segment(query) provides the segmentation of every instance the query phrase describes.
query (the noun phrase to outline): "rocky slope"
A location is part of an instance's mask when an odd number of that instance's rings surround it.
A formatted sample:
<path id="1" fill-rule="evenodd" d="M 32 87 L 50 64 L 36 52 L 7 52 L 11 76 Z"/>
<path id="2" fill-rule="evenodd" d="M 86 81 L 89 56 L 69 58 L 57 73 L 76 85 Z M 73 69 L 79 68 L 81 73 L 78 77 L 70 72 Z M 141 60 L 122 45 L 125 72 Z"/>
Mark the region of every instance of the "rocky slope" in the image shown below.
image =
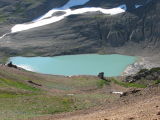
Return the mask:
<path id="1" fill-rule="evenodd" d="M 125 80 L 123 81 L 131 83 L 136 82 L 138 83 L 151 85 L 152 84 L 159 84 L 160 82 L 160 68 L 153 68 L 149 70 L 147 69 L 142 69 L 137 73 L 135 75 L 127 76 Z"/>
<path id="2" fill-rule="evenodd" d="M 0 0 L 0 36 L 9 31 L 10 31 L 11 26 L 15 25 L 13 24 L 18 24 L 31 21 L 32 20 L 44 14 L 49 10 L 55 7 L 57 7 L 61 6 L 67 2 L 68 0 L 59 1 L 57 0 L 41 0 L 37 1 L 33 0 Z"/>
<path id="3" fill-rule="evenodd" d="M 99 6 L 105 8 L 111 8 L 125 3 L 127 6 L 127 12 L 116 15 L 111 16 L 102 14 L 98 12 L 94 12 L 77 15 L 72 15 L 58 22 L 48 25 L 36 28 L 21 32 L 15 33 L 8 35 L 0 40 L 0 54 L 11 55 L 36 56 L 38 55 L 45 56 L 50 56 L 67 54 L 90 53 L 115 53 L 133 55 L 147 57 L 157 55 L 157 53 L 159 57 L 160 34 L 160 23 L 159 25 L 160 16 L 159 12 L 160 8 L 160 0 L 144 1 L 146 0 L 141 1 L 139 0 L 135 1 L 131 0 L 131 1 L 127 0 L 115 1 L 111 0 L 110 2 L 104 1 L 92 0 L 82 6 L 77 6 L 72 8 L 92 6 L 96 7 Z M 52 5 L 46 9 L 39 11 L 39 7 L 35 7 L 35 11 L 28 9 L 22 13 L 29 17 L 21 21 L 15 23 L 21 23 L 22 21 L 26 21 L 30 20 L 38 15 L 44 13 L 48 9 L 50 9 L 50 7 L 59 6 L 64 3 L 60 2 L 60 3 L 55 0 L 55 4 L 53 0 L 53 6 Z M 159 58 L 155 58 L 153 57 L 152 61 L 157 62 Z M 136 9 L 135 10 L 135 5 L 144 5 Z M 42 4 L 45 6 L 50 1 L 46 1 Z M 38 13 L 36 16 L 33 12 Z M 32 14 L 33 16 L 28 15 Z M 28 11 L 32 11 L 31 13 Z"/>
<path id="4" fill-rule="evenodd" d="M 159 102 L 160 97 L 158 92 L 160 89 L 159 87 L 151 87 L 153 88 L 148 88 L 136 94 L 132 94 L 128 96 L 122 98 L 117 102 L 111 104 L 114 106 L 110 106 L 108 105 L 104 107 L 104 106 L 100 108 L 94 109 L 93 108 L 85 111 L 82 111 L 71 113 L 62 114 L 50 116 L 44 116 L 28 119 L 31 120 L 85 120 L 83 119 L 90 120 L 151 120 L 151 119 L 155 120 L 159 120 L 160 118 L 160 107 L 159 109 L 160 100 Z"/>
<path id="5" fill-rule="evenodd" d="M 37 1 L 31 0 L 0 0 L 0 6 L 1 20 L 0 22 L 3 23 L 7 23 L 11 24 L 12 23 L 14 24 L 27 22 L 32 20 L 42 15 L 52 8 L 61 6 L 67 2 L 67 0 L 57 1 L 59 0 L 41 0 Z"/>

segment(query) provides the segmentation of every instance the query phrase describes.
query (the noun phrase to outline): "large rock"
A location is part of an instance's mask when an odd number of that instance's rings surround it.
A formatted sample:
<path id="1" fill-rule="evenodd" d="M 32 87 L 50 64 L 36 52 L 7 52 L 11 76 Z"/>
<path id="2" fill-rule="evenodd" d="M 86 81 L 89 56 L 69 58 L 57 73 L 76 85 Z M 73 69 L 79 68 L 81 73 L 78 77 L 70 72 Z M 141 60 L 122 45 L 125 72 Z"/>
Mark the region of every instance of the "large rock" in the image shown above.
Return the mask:
<path id="1" fill-rule="evenodd" d="M 149 70 L 145 69 L 140 70 L 137 74 L 129 76 L 127 76 L 125 80 L 123 81 L 131 83 L 143 80 L 147 80 L 152 81 L 160 80 L 160 69 L 158 66 L 157 68 L 153 68 Z"/>

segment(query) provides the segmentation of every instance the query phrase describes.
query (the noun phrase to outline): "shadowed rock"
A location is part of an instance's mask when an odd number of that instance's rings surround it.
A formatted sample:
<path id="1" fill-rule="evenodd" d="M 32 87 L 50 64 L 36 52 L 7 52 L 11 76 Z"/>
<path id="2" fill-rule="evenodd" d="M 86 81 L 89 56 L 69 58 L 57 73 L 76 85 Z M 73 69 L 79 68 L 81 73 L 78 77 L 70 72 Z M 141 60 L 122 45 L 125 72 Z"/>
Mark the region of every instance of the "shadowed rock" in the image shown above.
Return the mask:
<path id="1" fill-rule="evenodd" d="M 37 86 L 43 86 L 32 81 L 29 81 L 27 82 Z"/>
<path id="2" fill-rule="evenodd" d="M 99 78 L 104 80 L 105 79 L 104 76 L 104 72 L 100 72 L 98 75 Z"/>
<path id="3" fill-rule="evenodd" d="M 6 65 L 9 67 L 15 68 L 19 68 L 15 65 L 11 63 L 13 62 L 10 62 Z"/>
<path id="4" fill-rule="evenodd" d="M 131 94 L 134 94 L 140 92 L 141 90 L 134 89 L 129 91 L 123 93 L 123 94 L 120 95 L 120 97 L 127 96 Z"/>

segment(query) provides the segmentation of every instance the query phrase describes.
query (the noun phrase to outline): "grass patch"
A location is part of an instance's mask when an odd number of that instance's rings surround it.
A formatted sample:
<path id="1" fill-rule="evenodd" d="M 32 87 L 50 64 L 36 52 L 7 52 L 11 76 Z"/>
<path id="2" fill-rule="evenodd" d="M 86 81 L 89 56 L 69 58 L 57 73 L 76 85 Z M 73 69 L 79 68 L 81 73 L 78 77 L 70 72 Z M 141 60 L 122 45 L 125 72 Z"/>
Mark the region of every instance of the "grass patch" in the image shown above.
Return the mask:
<path id="1" fill-rule="evenodd" d="M 105 80 L 98 80 L 97 83 L 97 87 L 100 88 L 101 88 L 106 85 L 109 85 L 109 81 Z"/>
<path id="2" fill-rule="evenodd" d="M 129 87 L 140 88 L 146 88 L 147 86 L 143 84 L 131 83 L 124 82 L 117 80 L 113 78 L 112 77 L 111 81 L 114 82 L 114 83 L 127 88 Z"/>
<path id="3" fill-rule="evenodd" d="M 16 94 L 6 93 L 0 93 L 0 98 L 10 98 L 17 97 L 17 95 Z"/>
<path id="4" fill-rule="evenodd" d="M 21 89 L 32 91 L 39 91 L 39 89 L 28 85 L 24 83 L 17 81 L 15 81 L 3 78 L 0 78 L 0 82 L 9 86 L 10 86 Z"/>
<path id="5" fill-rule="evenodd" d="M 16 92 L 18 93 L 14 92 L 11 92 L 7 91 L 9 92 L 5 91 L 0 91 L 0 98 L 13 98 L 17 97 L 30 96 L 37 95 L 33 93 L 20 93 Z"/>
<path id="6" fill-rule="evenodd" d="M 106 100 L 108 100 L 117 99 L 112 96 L 106 94 L 96 93 L 86 93 L 84 94 L 76 94 L 73 96 L 60 95 L 58 96 L 51 96 L 46 94 L 42 94 L 29 96 L 22 95 L 18 97 L 12 96 L 12 94 L 10 95 L 3 95 L 3 97 L 0 97 L 0 116 L 1 116 L 0 120 L 5 120 L 5 119 L 9 120 L 26 119 L 30 117 L 32 117 L 51 114 L 66 112 L 70 112 L 76 110 L 84 109 L 100 105 L 105 104 Z"/>
<path id="7" fill-rule="evenodd" d="M 57 101 L 57 105 L 56 106 L 50 106 L 44 110 L 43 114 L 53 114 L 63 112 L 67 112 L 72 110 L 72 105 L 74 104 L 74 100 L 73 102 L 72 98 L 66 97 L 58 98 L 60 97 L 56 97 L 55 96 L 54 101 Z M 52 108 L 54 107 L 54 109 Z"/>
<path id="8" fill-rule="evenodd" d="M 71 97 L 59 96 L 38 95 L 37 95 L 33 96 L 26 96 L 7 98 L 0 98 L 0 117 L 1 115 L 0 120 L 5 120 L 5 119 L 9 120 L 26 119 L 30 117 L 44 115 L 53 114 L 63 112 L 68 112 L 73 110 L 74 108 L 73 106 L 74 102 Z"/>
<path id="9" fill-rule="evenodd" d="M 44 85 L 51 89 L 54 88 L 55 89 L 64 90 L 69 91 L 67 90 L 72 90 L 73 89 L 72 86 L 67 85 L 58 83 L 50 82 L 46 83 L 44 83 Z"/>
<path id="10" fill-rule="evenodd" d="M 97 82 L 98 80 L 99 82 L 99 79 L 92 77 L 94 78 L 90 77 L 92 78 L 86 77 L 79 77 L 78 78 L 74 78 L 74 79 L 70 81 L 72 82 L 70 82 L 72 86 L 76 87 L 74 88 L 81 87 L 85 87 L 96 86 Z"/>
<path id="11" fill-rule="evenodd" d="M 10 98 L 17 97 L 18 94 L 4 91 L 0 91 L 0 98 Z"/>
<path id="12" fill-rule="evenodd" d="M 109 95 L 105 93 L 86 93 L 84 94 L 78 94 L 74 96 L 76 98 L 74 98 L 76 102 L 75 101 L 75 106 L 78 110 L 82 109 L 86 109 L 94 106 L 97 106 L 105 104 L 107 100 L 108 101 L 110 100 L 112 101 L 116 99 L 117 99 L 117 97 Z"/>
<path id="13" fill-rule="evenodd" d="M 50 82 L 46 82 L 42 84 L 44 85 L 51 89 L 52 88 L 53 88 L 61 90 L 76 90 L 74 89 L 78 90 L 95 88 L 100 88 L 107 84 L 107 81 L 103 80 L 101 80 L 97 77 L 89 77 L 85 76 L 82 76 L 78 77 L 74 77 L 62 79 L 58 79 L 54 81 Z"/>

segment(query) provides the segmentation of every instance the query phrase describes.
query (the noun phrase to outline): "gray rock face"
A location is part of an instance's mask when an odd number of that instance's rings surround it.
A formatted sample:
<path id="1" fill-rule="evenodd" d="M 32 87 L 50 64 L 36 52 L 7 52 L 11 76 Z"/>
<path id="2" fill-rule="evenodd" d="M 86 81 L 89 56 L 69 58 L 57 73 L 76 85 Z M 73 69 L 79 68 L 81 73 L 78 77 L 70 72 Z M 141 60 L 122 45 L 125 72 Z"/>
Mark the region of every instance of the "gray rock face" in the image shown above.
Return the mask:
<path id="1" fill-rule="evenodd" d="M 129 76 L 126 77 L 125 82 L 133 83 L 134 82 L 143 80 L 147 80 L 151 81 L 160 80 L 160 69 L 158 66 L 157 68 L 153 68 L 149 70 L 147 69 L 143 69 L 141 70 L 137 73 L 135 75 Z"/>
<path id="2" fill-rule="evenodd" d="M 65 4 L 69 0 L 28 0 L 0 0 L 0 15 L 4 17 L 4 19 L 2 22 L 0 19 L 0 24 L 14 24 L 27 22 L 32 20 L 44 14 L 49 10 L 55 7 L 59 7 Z"/>
<path id="3" fill-rule="evenodd" d="M 133 8 L 128 6 L 131 5 L 132 6 L 136 4 L 133 1 L 125 0 L 129 11 L 125 13 L 120 14 L 113 16 L 105 15 L 98 13 L 88 13 L 81 15 L 74 15 L 70 16 L 63 20 L 56 23 L 44 26 L 21 32 L 8 35 L 4 38 L 0 40 L 0 54 L 12 55 L 35 56 L 39 55 L 44 56 L 49 56 L 69 54 L 92 53 L 115 53 L 131 55 L 144 56 L 148 56 L 159 53 L 160 47 L 160 13 L 159 15 L 160 7 L 160 0 L 154 0 L 144 6 L 137 9 L 131 9 Z M 103 0 L 103 1 L 92 0 L 83 6 L 87 6 L 92 5 L 96 6 L 100 5 L 107 8 L 118 5 L 125 2 L 123 0 L 114 2 L 111 0 L 109 4 Z M 37 15 L 28 11 L 26 11 L 26 16 L 31 16 L 28 14 L 33 14 L 32 19 Z M 142 0 L 139 4 L 143 4 L 147 1 Z M 57 1 L 57 6 L 64 3 Z M 36 6 L 35 14 L 38 8 Z"/>

